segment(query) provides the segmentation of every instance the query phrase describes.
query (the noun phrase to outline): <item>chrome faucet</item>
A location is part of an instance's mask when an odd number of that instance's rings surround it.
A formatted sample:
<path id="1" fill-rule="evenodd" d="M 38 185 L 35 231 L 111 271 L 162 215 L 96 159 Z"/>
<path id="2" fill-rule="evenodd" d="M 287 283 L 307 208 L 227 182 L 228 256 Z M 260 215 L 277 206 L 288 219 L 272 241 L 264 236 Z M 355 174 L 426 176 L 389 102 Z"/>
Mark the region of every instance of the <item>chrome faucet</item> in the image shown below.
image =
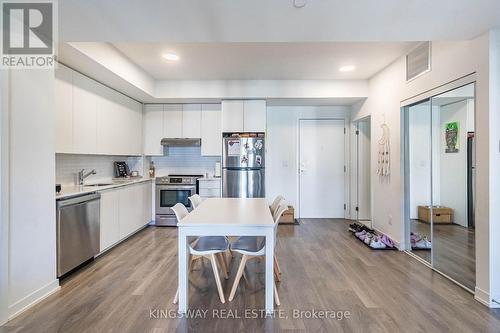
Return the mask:
<path id="1" fill-rule="evenodd" d="M 96 174 L 96 170 L 94 169 L 92 170 L 87 173 L 85 173 L 85 169 L 83 169 L 78 172 L 78 185 L 82 185 L 84 184 L 84 180 L 91 175 L 95 175 Z"/>

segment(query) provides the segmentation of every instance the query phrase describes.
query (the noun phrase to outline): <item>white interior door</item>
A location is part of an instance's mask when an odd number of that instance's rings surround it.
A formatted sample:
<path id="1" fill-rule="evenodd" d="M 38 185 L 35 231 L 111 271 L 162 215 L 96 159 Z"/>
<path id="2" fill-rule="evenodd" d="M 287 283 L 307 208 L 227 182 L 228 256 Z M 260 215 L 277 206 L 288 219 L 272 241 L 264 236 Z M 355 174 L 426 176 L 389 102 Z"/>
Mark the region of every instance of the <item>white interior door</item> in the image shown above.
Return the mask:
<path id="1" fill-rule="evenodd" d="M 344 120 L 300 120 L 299 165 L 300 218 L 344 218 L 345 191 L 345 175 L 344 168 L 345 164 L 344 125 Z"/>

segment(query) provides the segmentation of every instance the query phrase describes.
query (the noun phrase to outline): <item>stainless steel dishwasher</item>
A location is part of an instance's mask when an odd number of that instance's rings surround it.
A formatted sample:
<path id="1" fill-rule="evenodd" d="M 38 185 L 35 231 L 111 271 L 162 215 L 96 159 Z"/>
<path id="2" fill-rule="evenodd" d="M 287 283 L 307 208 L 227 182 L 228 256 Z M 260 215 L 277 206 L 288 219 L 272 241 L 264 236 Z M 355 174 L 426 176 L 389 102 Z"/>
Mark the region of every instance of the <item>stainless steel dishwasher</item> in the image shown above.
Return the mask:
<path id="1" fill-rule="evenodd" d="M 99 253 L 100 241 L 100 194 L 96 193 L 58 200 L 56 205 L 57 211 L 57 276 L 60 277 L 86 261 L 92 258 Z"/>

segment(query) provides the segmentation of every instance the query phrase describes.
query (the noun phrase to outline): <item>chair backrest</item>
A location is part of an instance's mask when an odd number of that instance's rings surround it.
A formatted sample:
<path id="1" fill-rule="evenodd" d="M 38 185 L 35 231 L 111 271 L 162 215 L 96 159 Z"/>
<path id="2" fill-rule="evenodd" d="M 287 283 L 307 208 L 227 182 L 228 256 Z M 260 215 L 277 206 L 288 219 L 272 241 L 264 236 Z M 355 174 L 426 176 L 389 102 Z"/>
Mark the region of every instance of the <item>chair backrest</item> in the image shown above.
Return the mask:
<path id="1" fill-rule="evenodd" d="M 278 224 L 279 220 L 281 216 L 288 208 L 284 203 L 281 203 L 277 208 L 274 214 L 273 213 L 273 217 L 275 224 Z"/>
<path id="2" fill-rule="evenodd" d="M 176 216 L 178 222 L 180 222 L 182 218 L 183 218 L 189 214 L 189 212 L 185 206 L 181 203 L 178 203 L 171 208 L 174 212 Z"/>
<path id="3" fill-rule="evenodd" d="M 271 211 L 271 214 L 274 215 L 274 214 L 276 211 L 276 210 L 285 199 L 282 195 L 278 195 L 273 201 L 270 207 Z"/>
<path id="4" fill-rule="evenodd" d="M 274 235 L 275 245 L 276 247 L 277 239 L 277 235 L 279 220 L 282 215 L 288 208 L 289 207 L 282 202 L 277 208 L 275 212 L 275 214 L 273 214 L 274 224 Z"/>
<path id="5" fill-rule="evenodd" d="M 198 207 L 201 203 L 202 202 L 202 198 L 197 194 L 194 194 L 188 198 L 190 201 L 193 208 L 194 209 Z"/>

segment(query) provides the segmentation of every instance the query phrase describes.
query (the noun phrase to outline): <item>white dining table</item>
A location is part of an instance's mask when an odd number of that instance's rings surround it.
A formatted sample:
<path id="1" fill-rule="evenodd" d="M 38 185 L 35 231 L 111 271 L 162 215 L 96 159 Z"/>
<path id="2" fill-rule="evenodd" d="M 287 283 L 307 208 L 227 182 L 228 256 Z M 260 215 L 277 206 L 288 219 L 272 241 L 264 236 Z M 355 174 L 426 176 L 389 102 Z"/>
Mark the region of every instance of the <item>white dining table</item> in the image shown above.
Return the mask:
<path id="1" fill-rule="evenodd" d="M 189 251 L 187 238 L 191 236 L 264 236 L 266 245 L 265 256 L 265 309 L 266 313 L 272 313 L 274 309 L 273 289 L 274 281 L 273 271 L 274 249 L 274 229 L 275 225 L 267 201 L 263 198 L 207 198 L 201 204 L 178 223 L 178 248 L 179 268 L 178 272 L 179 290 L 179 313 L 186 313 L 189 307 L 189 277 L 188 266 Z"/>

